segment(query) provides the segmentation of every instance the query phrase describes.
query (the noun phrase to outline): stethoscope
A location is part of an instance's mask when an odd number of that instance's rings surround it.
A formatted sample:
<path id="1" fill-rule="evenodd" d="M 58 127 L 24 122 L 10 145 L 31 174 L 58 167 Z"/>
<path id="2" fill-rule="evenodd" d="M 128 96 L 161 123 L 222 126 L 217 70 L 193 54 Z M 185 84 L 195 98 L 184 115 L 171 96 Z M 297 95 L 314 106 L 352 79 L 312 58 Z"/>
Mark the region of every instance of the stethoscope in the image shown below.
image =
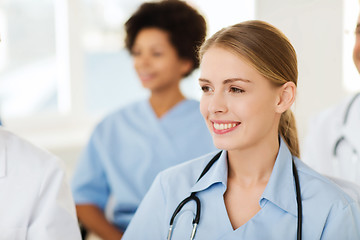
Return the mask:
<path id="1" fill-rule="evenodd" d="M 193 220 L 193 228 L 191 233 L 190 240 L 193 240 L 195 236 L 198 224 L 199 224 L 200 218 L 201 203 L 199 198 L 196 196 L 196 192 L 192 192 L 189 197 L 186 198 L 178 205 L 173 214 L 170 221 L 170 225 L 167 239 L 170 240 L 172 235 L 173 230 L 173 226 L 174 220 L 176 216 L 187 203 L 191 201 L 196 201 L 196 214 Z M 292 163 L 293 174 L 295 182 L 296 191 L 297 205 L 298 216 L 297 227 L 297 240 L 301 240 L 302 236 L 302 208 L 301 193 L 298 175 L 296 167 L 293 158 Z M 211 167 L 219 158 L 222 152 L 221 151 L 215 155 L 206 166 L 198 178 L 197 182 L 208 172 Z"/>
<path id="2" fill-rule="evenodd" d="M 338 156 L 337 155 L 339 144 L 346 141 L 352 150 L 353 155 L 353 159 L 356 161 L 360 161 L 360 157 L 355 147 L 345 138 L 344 134 L 342 134 L 336 141 L 334 146 L 333 149 L 333 155 L 336 160 Z M 343 121 L 342 126 L 345 127 L 347 123 L 349 114 L 353 104 L 354 104 L 355 100 L 360 96 L 360 93 L 357 93 L 351 100 L 346 109 Z"/>

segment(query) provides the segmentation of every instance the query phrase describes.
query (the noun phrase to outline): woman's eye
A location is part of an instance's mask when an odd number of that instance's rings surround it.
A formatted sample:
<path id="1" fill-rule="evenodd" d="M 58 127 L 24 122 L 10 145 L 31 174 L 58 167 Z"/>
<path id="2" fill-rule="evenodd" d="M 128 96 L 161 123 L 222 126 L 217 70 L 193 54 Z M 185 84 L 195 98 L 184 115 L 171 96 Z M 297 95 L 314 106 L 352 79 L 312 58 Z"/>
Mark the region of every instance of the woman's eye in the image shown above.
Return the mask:
<path id="1" fill-rule="evenodd" d="M 235 87 L 231 87 L 230 90 L 230 92 L 235 93 L 241 93 L 245 92 L 243 89 Z"/>
<path id="2" fill-rule="evenodd" d="M 211 91 L 211 88 L 208 86 L 201 86 L 201 90 L 205 93 Z"/>

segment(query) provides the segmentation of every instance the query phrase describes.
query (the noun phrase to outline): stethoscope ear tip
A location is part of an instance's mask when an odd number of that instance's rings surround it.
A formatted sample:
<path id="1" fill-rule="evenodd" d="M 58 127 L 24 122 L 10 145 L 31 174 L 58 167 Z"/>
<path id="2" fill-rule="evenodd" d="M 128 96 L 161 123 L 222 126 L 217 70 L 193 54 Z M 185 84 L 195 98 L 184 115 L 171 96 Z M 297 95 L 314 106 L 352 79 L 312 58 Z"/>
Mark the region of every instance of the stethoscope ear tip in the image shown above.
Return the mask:
<path id="1" fill-rule="evenodd" d="M 170 225 L 168 233 L 167 240 L 170 240 L 171 238 L 172 233 L 173 225 Z"/>
<path id="2" fill-rule="evenodd" d="M 193 240 L 197 229 L 197 225 L 199 224 L 195 223 L 194 222 L 192 231 L 191 235 L 190 240 Z"/>

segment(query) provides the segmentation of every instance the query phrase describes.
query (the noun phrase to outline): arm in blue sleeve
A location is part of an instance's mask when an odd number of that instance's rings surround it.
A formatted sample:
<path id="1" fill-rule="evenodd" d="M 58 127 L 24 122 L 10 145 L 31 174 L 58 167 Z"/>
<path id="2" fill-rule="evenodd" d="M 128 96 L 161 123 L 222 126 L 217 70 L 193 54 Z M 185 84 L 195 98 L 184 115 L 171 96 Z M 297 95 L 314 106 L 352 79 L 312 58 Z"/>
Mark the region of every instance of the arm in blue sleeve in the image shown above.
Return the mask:
<path id="1" fill-rule="evenodd" d="M 167 230 L 166 217 L 165 213 L 166 203 L 165 197 L 163 189 L 161 182 L 161 174 L 159 174 L 154 181 L 151 187 L 147 193 L 139 206 L 126 231 L 122 239 L 124 240 L 129 239 L 166 239 Z"/>
<path id="2" fill-rule="evenodd" d="M 104 168 L 104 160 L 108 158 L 108 155 L 103 145 L 98 133 L 99 129 L 95 129 L 95 130 L 78 163 L 73 177 L 71 186 L 74 198 L 76 204 L 96 204 L 99 208 L 104 209 L 109 197 L 110 192 L 106 174 Z"/>
<path id="3" fill-rule="evenodd" d="M 322 234 L 321 239 L 328 240 L 338 240 L 336 239 L 349 240 L 360 239 L 360 210 L 358 202 L 352 202 L 345 206 L 341 203 L 334 205 L 334 206 L 329 214 L 327 221 Z"/>

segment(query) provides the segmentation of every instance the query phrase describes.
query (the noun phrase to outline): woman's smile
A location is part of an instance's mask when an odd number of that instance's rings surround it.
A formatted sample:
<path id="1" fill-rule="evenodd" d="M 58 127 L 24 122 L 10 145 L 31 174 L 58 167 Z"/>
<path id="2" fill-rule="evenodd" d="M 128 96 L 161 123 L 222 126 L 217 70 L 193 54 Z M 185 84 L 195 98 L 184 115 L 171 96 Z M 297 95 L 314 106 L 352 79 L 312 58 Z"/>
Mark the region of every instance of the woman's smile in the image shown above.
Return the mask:
<path id="1" fill-rule="evenodd" d="M 241 123 L 242 122 L 226 121 L 219 121 L 213 120 L 211 121 L 213 128 L 213 132 L 216 134 L 224 134 L 232 131 L 236 129 Z"/>

